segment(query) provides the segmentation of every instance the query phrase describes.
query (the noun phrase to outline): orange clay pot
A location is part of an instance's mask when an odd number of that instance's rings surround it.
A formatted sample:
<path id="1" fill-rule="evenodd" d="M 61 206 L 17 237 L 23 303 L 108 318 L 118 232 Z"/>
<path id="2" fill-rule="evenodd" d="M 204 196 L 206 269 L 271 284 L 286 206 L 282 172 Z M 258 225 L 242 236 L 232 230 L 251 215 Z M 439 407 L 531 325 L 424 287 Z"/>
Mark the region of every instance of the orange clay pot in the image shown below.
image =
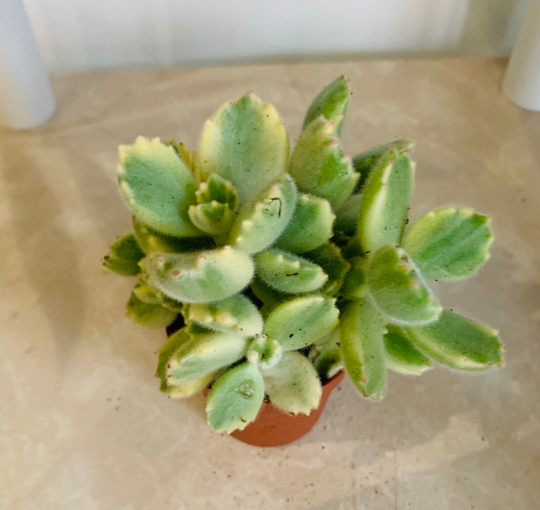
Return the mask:
<path id="1" fill-rule="evenodd" d="M 323 385 L 322 395 L 319 407 L 311 412 L 309 415 L 300 414 L 295 416 L 288 414 L 275 407 L 269 401 L 264 401 L 260 411 L 256 419 L 243 430 L 233 432 L 231 436 L 247 444 L 263 447 L 268 447 L 284 445 L 293 442 L 308 433 L 318 420 L 322 413 L 329 397 L 332 391 L 337 387 L 344 377 L 344 372 L 341 371 Z"/>

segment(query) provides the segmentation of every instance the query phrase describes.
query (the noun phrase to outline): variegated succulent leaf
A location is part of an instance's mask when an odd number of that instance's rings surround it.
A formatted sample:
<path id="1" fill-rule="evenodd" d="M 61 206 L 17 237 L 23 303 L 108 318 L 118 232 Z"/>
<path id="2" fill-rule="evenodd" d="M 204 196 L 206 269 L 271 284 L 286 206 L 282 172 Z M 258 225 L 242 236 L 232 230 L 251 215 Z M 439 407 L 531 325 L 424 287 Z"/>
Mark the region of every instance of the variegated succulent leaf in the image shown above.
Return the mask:
<path id="1" fill-rule="evenodd" d="M 335 205 L 345 200 L 352 192 L 358 179 L 358 174 L 354 171 L 350 157 L 344 155 L 338 135 L 336 124 L 321 116 L 310 123 L 302 133 L 295 148 L 292 153 L 289 168 L 289 172 L 295 180 L 300 191 L 323 198 Z"/>
<path id="2" fill-rule="evenodd" d="M 490 327 L 449 310 L 444 310 L 437 322 L 421 327 L 405 327 L 400 329 L 410 341 L 423 353 L 439 363 L 455 369 L 469 371 L 481 371 L 497 367 L 504 366 L 503 352 L 505 348 L 500 340 L 498 331 Z"/>
<path id="3" fill-rule="evenodd" d="M 195 395 L 209 386 L 216 376 L 216 372 L 205 375 L 197 379 L 193 379 L 177 385 L 166 385 L 160 390 L 168 395 L 169 398 L 186 398 Z"/>
<path id="4" fill-rule="evenodd" d="M 326 283 L 328 277 L 321 267 L 314 263 L 295 255 L 279 250 L 272 249 L 257 253 L 254 257 L 258 277 L 268 285 L 280 292 L 292 294 L 313 292 L 318 289 Z"/>
<path id="5" fill-rule="evenodd" d="M 110 248 L 109 254 L 104 257 L 103 266 L 114 272 L 123 276 L 136 276 L 140 273 L 139 262 L 144 256 L 144 253 L 141 249 L 133 233 L 129 233 L 119 238 Z"/>
<path id="6" fill-rule="evenodd" d="M 146 255 L 151 252 L 176 253 L 188 252 L 213 248 L 216 244 L 211 236 L 183 237 L 177 237 L 165 235 L 158 232 L 141 222 L 138 218 L 134 216 L 133 221 L 135 236 L 139 245 Z"/>
<path id="7" fill-rule="evenodd" d="M 201 230 L 213 236 L 218 236 L 229 231 L 233 221 L 233 213 L 228 204 L 221 203 L 214 201 L 210 203 L 199 204 L 190 206 L 188 213 L 191 220 L 194 225 Z"/>
<path id="8" fill-rule="evenodd" d="M 387 389 L 387 375 L 385 357 L 384 336 L 386 332 L 385 320 L 369 298 L 362 298 L 351 302 L 345 307 L 340 323 L 340 329 L 341 337 L 340 344 L 343 361 L 350 379 L 363 396 L 375 401 L 379 401 L 385 396 Z"/>
<path id="9" fill-rule="evenodd" d="M 229 239 L 231 245 L 250 254 L 259 252 L 271 245 L 280 235 L 287 225 L 295 209 L 296 203 L 296 187 L 291 177 L 287 175 L 256 196 L 255 199 L 245 204 L 239 211 L 232 226 Z"/>
<path id="10" fill-rule="evenodd" d="M 190 303 L 205 303 L 224 299 L 240 291 L 251 281 L 254 271 L 254 266 L 251 258 L 246 254 L 229 246 L 217 249 L 195 253 L 169 254 L 152 252 L 140 262 L 146 280 L 155 288 L 174 300 Z"/>
<path id="11" fill-rule="evenodd" d="M 441 208 L 430 212 L 423 216 L 414 223 L 407 232 L 403 240 L 403 246 L 412 258 L 427 280 L 448 281 L 458 281 L 469 277 L 475 274 L 489 258 L 489 249 L 494 240 L 490 231 L 490 219 L 467 208 Z"/>
<path id="12" fill-rule="evenodd" d="M 218 331 L 236 334 L 242 336 L 251 337 L 262 333 L 263 324 L 263 320 L 260 313 L 255 305 L 245 296 L 241 294 L 237 294 L 219 301 L 209 303 L 187 304 L 184 306 L 183 313 L 186 322 L 195 322 L 206 328 Z"/>
<path id="13" fill-rule="evenodd" d="M 161 304 L 161 292 L 157 291 L 150 286 L 144 283 L 140 282 L 134 286 L 133 292 L 137 297 L 140 300 L 146 303 L 153 304 Z"/>
<path id="14" fill-rule="evenodd" d="M 429 358 L 420 351 L 414 345 L 403 332 L 401 328 L 391 324 L 387 324 L 387 332 L 384 337 L 385 345 L 386 364 L 387 368 L 395 372 L 406 375 L 420 375 L 426 371 L 433 368 L 433 364 Z"/>
<path id="15" fill-rule="evenodd" d="M 335 211 L 336 219 L 334 225 L 334 231 L 342 233 L 348 236 L 351 236 L 355 234 L 357 230 L 357 226 L 358 218 L 362 196 L 359 194 L 354 194 L 350 196 L 343 202 L 335 207 Z"/>
<path id="16" fill-rule="evenodd" d="M 235 334 L 213 331 L 199 334 L 189 334 L 190 338 L 171 354 L 165 365 L 164 372 L 165 381 L 169 385 L 180 385 L 192 380 L 201 378 L 208 374 L 237 362 L 245 356 L 249 343 L 249 339 Z"/>
<path id="17" fill-rule="evenodd" d="M 413 141 L 403 139 L 384 144 L 375 148 L 359 154 L 353 158 L 353 165 L 355 170 L 361 175 L 356 185 L 354 193 L 357 194 L 362 192 L 368 178 L 371 174 L 378 166 L 380 162 L 392 152 L 397 152 L 397 154 L 407 154 L 411 156 L 414 150 L 415 144 Z"/>
<path id="18" fill-rule="evenodd" d="M 172 147 L 165 145 L 157 138 L 149 140 L 139 136 L 133 146 L 120 145 L 119 149 L 118 180 L 121 193 L 131 211 L 143 222 L 160 233 L 180 237 L 194 237 L 204 234 L 193 225 L 188 216 L 188 207 L 196 202 L 195 192 L 197 188 L 193 175 Z"/>
<path id="19" fill-rule="evenodd" d="M 279 361 L 272 366 L 261 370 L 264 379 L 265 389 L 272 404 L 287 413 L 293 415 L 304 414 L 308 415 L 313 410 L 318 408 L 322 393 L 322 386 L 317 373 L 310 361 L 304 356 L 297 352 L 285 352 Z"/>
<path id="20" fill-rule="evenodd" d="M 235 211 L 238 204 L 238 194 L 235 188 L 231 182 L 224 179 L 218 174 L 210 174 L 207 181 L 201 183 L 197 192 L 196 193 L 197 202 L 200 204 L 207 204 L 216 201 L 216 202 L 228 205 L 231 211 Z"/>
<path id="21" fill-rule="evenodd" d="M 436 321 L 443 309 L 432 293 L 417 267 L 406 252 L 402 248 L 391 245 L 385 245 L 379 249 L 370 261 L 367 272 L 367 278 L 370 294 L 377 306 L 393 323 L 401 325 L 421 325 Z"/>
<path id="22" fill-rule="evenodd" d="M 343 122 L 350 99 L 349 82 L 344 76 L 340 76 L 324 87 L 314 99 L 309 108 L 304 121 L 303 129 L 306 129 L 308 125 L 322 115 L 327 119 L 335 123 L 338 134 L 341 132 Z"/>
<path id="23" fill-rule="evenodd" d="M 299 192 L 295 210 L 290 220 L 285 229 L 275 243 L 274 247 L 293 253 L 302 253 L 313 250 L 329 240 L 332 235 L 332 227 L 335 217 L 330 204 L 327 200 Z"/>
<path id="24" fill-rule="evenodd" d="M 253 338 L 248 348 L 246 356 L 249 362 L 257 364 L 261 368 L 269 368 L 278 363 L 282 356 L 282 348 L 279 342 L 263 334 L 259 334 Z"/>
<path id="25" fill-rule="evenodd" d="M 142 326 L 154 329 L 164 328 L 173 322 L 177 315 L 177 313 L 165 307 L 158 303 L 149 303 L 140 299 L 135 292 L 132 292 L 127 304 L 127 315 L 136 323 Z"/>
<path id="26" fill-rule="evenodd" d="M 250 284 L 250 288 L 258 299 L 259 299 L 266 305 L 273 307 L 280 303 L 290 299 L 291 295 L 280 292 L 273 288 L 269 286 L 259 277 L 255 277 Z"/>
<path id="27" fill-rule="evenodd" d="M 201 137 L 198 156 L 198 165 L 203 177 L 216 174 L 233 184 L 238 193 L 239 204 L 243 205 L 269 186 L 286 171 L 289 152 L 288 135 L 281 119 L 273 106 L 263 103 L 255 94 L 248 94 L 233 102 L 228 102 L 210 119 L 206 123 Z"/>
<path id="28" fill-rule="evenodd" d="M 310 358 L 318 374 L 320 379 L 324 382 L 329 380 L 344 368 L 341 354 L 340 343 L 340 329 L 337 327 L 327 335 L 316 342 L 312 347 L 312 352 Z"/>
<path id="29" fill-rule="evenodd" d="M 335 299 L 319 295 L 308 295 L 287 301 L 273 308 L 266 319 L 263 332 L 280 343 L 284 351 L 296 350 L 312 344 L 335 328 L 338 322 L 339 311 L 335 305 Z"/>
<path id="30" fill-rule="evenodd" d="M 351 265 L 350 270 L 346 273 L 343 284 L 339 290 L 339 295 L 349 299 L 356 299 L 364 297 L 368 294 L 369 291 L 367 281 L 367 273 L 368 259 L 365 257 L 355 257 L 349 260 Z"/>
<path id="31" fill-rule="evenodd" d="M 399 244 L 407 221 L 409 206 L 414 186 L 415 163 L 411 161 L 407 155 L 400 155 L 394 149 L 389 155 L 382 158 L 367 180 L 362 197 L 358 218 L 357 235 L 364 253 L 373 254 L 382 246 L 386 244 Z"/>
<path id="32" fill-rule="evenodd" d="M 197 155 L 196 151 L 187 149 L 187 148 L 183 143 L 170 140 L 168 144 L 174 149 L 177 154 L 183 161 L 187 168 L 191 170 L 196 182 L 201 182 L 198 176 L 197 163 Z"/>
<path id="33" fill-rule="evenodd" d="M 320 292 L 330 296 L 336 295 L 344 281 L 346 275 L 350 268 L 350 263 L 342 256 L 341 251 L 337 246 L 332 243 L 328 242 L 309 252 L 303 254 L 302 256 L 320 266 L 328 276 L 328 280 L 319 291 Z"/>
<path id="34" fill-rule="evenodd" d="M 242 430 L 256 418 L 264 399 L 264 381 L 260 370 L 256 364 L 246 362 L 229 370 L 219 377 L 213 385 L 208 396 L 206 405 L 207 421 L 213 432 L 223 432 L 229 434 L 236 430 Z"/>

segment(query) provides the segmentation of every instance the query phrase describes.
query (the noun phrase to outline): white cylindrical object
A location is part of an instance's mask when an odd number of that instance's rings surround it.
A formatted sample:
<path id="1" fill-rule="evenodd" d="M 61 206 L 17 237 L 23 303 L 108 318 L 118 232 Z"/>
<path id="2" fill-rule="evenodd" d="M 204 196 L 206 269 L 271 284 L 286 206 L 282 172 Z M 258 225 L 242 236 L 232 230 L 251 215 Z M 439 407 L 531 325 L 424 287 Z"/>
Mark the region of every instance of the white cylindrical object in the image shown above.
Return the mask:
<path id="1" fill-rule="evenodd" d="M 56 108 L 54 96 L 25 10 L 21 0 L 0 0 L 0 124 L 16 129 L 27 129 L 35 127 L 47 121 L 53 114 Z"/>
<path id="2" fill-rule="evenodd" d="M 540 111 L 540 0 L 531 0 L 529 5 L 510 60 L 503 83 L 503 90 L 510 99 L 523 108 L 534 111 Z"/>

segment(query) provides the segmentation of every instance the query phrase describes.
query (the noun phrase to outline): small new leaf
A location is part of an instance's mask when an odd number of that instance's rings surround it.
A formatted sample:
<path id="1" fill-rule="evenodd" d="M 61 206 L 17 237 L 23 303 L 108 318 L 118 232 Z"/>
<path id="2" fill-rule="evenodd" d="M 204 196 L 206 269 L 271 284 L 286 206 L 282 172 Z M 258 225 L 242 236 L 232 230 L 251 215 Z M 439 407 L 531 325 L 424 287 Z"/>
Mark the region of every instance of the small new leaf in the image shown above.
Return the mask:
<path id="1" fill-rule="evenodd" d="M 103 265 L 115 273 L 125 276 L 136 276 L 140 271 L 138 263 L 144 257 L 144 253 L 141 249 L 134 235 L 131 233 L 120 238 L 111 246 L 109 254 L 104 257 Z"/>

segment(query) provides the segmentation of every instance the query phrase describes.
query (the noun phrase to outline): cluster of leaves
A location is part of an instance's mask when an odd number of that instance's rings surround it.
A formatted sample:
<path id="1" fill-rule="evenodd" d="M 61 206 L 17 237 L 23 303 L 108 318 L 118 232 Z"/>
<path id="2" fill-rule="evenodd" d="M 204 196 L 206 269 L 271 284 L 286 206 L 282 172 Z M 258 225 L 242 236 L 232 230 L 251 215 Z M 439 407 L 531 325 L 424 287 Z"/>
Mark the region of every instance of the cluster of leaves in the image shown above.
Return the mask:
<path id="1" fill-rule="evenodd" d="M 198 152 L 189 152 L 183 145 L 139 138 L 133 146 L 120 146 L 118 172 L 120 191 L 133 215 L 133 231 L 115 242 L 103 264 L 117 273 L 138 278 L 128 303 L 128 315 L 144 326 L 162 329 L 182 315 L 183 327 L 174 333 L 160 351 L 157 375 L 161 380 L 161 389 L 171 397 L 186 397 L 211 386 L 207 401 L 207 418 L 212 429 L 229 433 L 254 421 L 266 395 L 275 406 L 290 414 L 307 413 L 318 407 L 323 383 L 344 368 L 362 395 L 379 401 L 387 391 L 387 369 L 415 376 L 433 367 L 433 361 L 461 370 L 483 370 L 503 363 L 497 331 L 442 308 L 428 286 L 428 281 L 456 281 L 473 275 L 487 259 L 491 238 L 488 219 L 468 209 L 438 209 L 425 215 L 406 230 L 416 168 L 410 157 L 414 144 L 402 139 L 351 158 L 344 154 L 339 136 L 350 96 L 347 80 L 340 76 L 323 90 L 310 105 L 298 143 L 289 158 L 288 134 L 276 110 L 251 93 L 224 105 L 205 125 Z"/>

